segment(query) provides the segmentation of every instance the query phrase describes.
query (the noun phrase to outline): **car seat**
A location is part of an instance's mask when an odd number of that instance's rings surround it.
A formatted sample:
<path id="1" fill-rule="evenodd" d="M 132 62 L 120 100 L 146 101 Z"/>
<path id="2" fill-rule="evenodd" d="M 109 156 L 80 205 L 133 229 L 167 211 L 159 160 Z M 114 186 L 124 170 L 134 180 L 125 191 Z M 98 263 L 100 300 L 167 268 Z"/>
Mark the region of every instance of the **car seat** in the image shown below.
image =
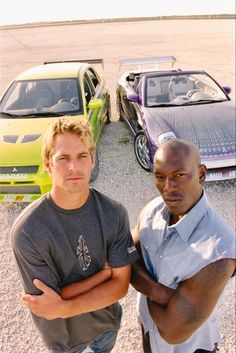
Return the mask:
<path id="1" fill-rule="evenodd" d="M 173 76 L 169 83 L 169 90 L 170 100 L 172 100 L 179 96 L 186 96 L 189 91 L 195 89 L 195 85 L 194 82 L 193 82 L 186 77 L 180 76 L 182 77 L 177 76 Z"/>

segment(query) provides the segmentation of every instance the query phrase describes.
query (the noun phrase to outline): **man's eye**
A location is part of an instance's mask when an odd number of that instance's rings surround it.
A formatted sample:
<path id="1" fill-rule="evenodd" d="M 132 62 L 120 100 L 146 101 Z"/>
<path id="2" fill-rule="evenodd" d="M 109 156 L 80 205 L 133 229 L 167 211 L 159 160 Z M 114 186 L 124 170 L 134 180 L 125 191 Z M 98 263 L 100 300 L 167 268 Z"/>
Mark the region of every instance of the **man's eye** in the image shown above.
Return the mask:
<path id="1" fill-rule="evenodd" d="M 166 179 L 162 176 L 157 175 L 155 176 L 156 180 L 156 181 L 161 182 L 165 180 Z"/>
<path id="2" fill-rule="evenodd" d="M 182 173 L 179 173 L 175 175 L 175 177 L 180 178 L 180 177 L 184 177 L 186 175 Z"/>
<path id="3" fill-rule="evenodd" d="M 86 154 L 81 154 L 83 155 L 79 155 L 78 158 L 79 159 L 84 159 L 88 158 L 88 155 Z"/>

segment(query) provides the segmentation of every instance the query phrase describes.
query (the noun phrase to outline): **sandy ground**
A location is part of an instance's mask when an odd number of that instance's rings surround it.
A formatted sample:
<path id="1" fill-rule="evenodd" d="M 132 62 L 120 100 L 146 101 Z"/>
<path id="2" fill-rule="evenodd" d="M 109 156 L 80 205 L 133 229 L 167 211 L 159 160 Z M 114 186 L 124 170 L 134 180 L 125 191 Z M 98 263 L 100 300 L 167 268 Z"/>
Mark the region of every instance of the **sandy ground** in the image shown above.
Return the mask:
<path id="1" fill-rule="evenodd" d="M 108 23 L 7 29 L 0 31 L 1 49 L 1 69 L 0 93 L 15 75 L 30 67 L 46 61 L 71 59 L 104 58 L 105 66 L 104 76 L 111 93 L 112 103 L 113 122 L 106 126 L 99 145 L 100 173 L 93 186 L 103 191 L 108 195 L 122 202 L 128 210 L 132 228 L 142 206 L 157 194 L 154 185 L 152 176 L 141 169 L 135 159 L 133 151 L 133 138 L 125 124 L 116 121 L 115 102 L 115 90 L 116 82 L 120 74 L 118 62 L 121 58 L 161 55 L 175 55 L 178 60 L 178 67 L 187 68 L 203 68 L 223 85 L 232 87 L 232 98 L 235 94 L 235 24 L 234 20 L 179 20 L 175 21 L 153 21 Z M 32 323 L 30 315 L 21 302 L 21 287 L 12 256 L 9 234 L 12 223 L 25 206 L 13 204 L 6 205 L 0 204 L 1 219 L 0 226 L 1 231 L 0 242 L 0 353 L 43 353 L 47 352 Z M 121 302 L 124 310 L 122 325 L 114 353 L 141 353 L 141 340 L 135 312 L 135 292 L 131 287 L 129 293 Z M 232 279 L 227 286 L 223 300 L 221 300 L 217 309 L 217 314 L 222 335 L 221 353 L 235 353 L 235 283 Z M 235 229 L 235 185 L 232 181 L 222 183 L 213 183 L 206 185 L 207 194 L 216 209 L 227 221 L 231 227 Z"/>

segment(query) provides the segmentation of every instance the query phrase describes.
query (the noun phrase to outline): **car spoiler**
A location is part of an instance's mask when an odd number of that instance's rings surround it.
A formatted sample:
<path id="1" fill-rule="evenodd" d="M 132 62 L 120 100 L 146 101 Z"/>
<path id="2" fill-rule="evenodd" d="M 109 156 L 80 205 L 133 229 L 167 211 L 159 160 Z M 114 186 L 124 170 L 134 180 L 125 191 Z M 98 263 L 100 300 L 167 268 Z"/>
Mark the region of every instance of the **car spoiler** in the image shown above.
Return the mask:
<path id="1" fill-rule="evenodd" d="M 173 67 L 175 62 L 176 62 L 176 58 L 173 56 L 158 56 L 154 57 L 138 58 L 124 59 L 120 60 L 120 68 L 123 66 L 138 65 L 139 70 L 141 70 L 141 65 L 148 64 L 155 64 L 157 68 L 158 66 L 158 64 L 167 63 L 171 63 L 172 68 Z"/>
<path id="2" fill-rule="evenodd" d="M 101 64 L 104 69 L 104 63 L 103 59 L 82 59 L 80 60 L 64 60 L 54 61 L 50 61 L 44 62 L 45 66 L 46 64 L 63 63 L 68 63 L 72 62 L 73 63 L 78 62 L 82 63 L 95 64 Z"/>

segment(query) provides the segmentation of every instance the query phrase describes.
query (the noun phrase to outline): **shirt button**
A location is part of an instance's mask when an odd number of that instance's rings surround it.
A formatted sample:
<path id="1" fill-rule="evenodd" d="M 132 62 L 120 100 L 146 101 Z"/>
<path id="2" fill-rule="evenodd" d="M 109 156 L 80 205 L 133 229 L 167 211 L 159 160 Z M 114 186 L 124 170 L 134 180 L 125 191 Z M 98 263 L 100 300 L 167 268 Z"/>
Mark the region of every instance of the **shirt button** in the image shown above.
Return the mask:
<path id="1" fill-rule="evenodd" d="M 160 255 L 160 258 L 163 258 L 163 255 Z"/>
<path id="2" fill-rule="evenodd" d="M 162 274 L 163 277 L 165 277 L 165 274 Z"/>

